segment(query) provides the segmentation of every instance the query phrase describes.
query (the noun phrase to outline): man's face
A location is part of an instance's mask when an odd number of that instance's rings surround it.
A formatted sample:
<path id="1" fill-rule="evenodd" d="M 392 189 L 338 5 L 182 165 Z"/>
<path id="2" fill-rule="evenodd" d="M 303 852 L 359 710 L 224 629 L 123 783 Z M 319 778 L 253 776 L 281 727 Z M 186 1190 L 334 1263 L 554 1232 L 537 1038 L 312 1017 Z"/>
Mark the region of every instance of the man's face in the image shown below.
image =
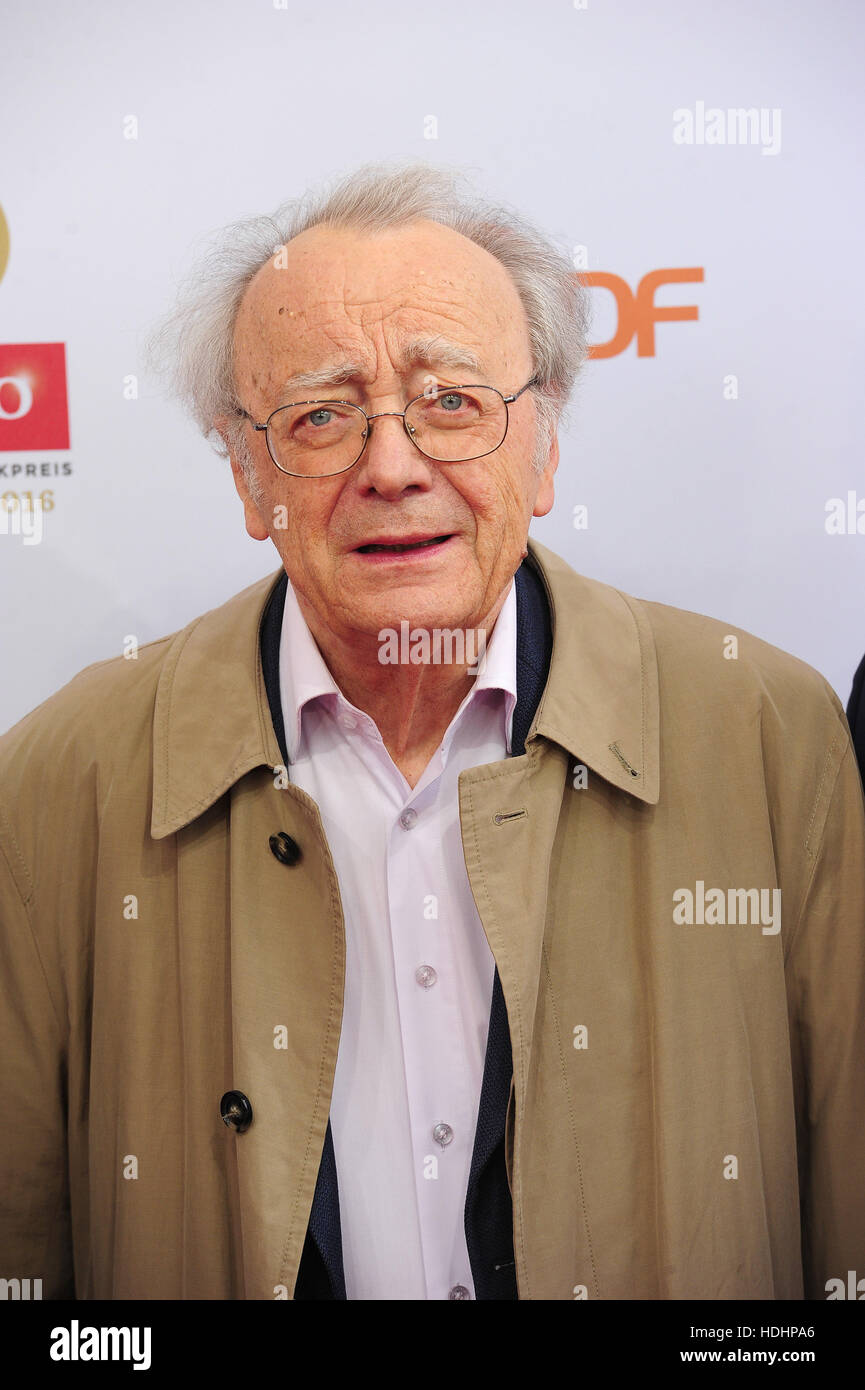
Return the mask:
<path id="1" fill-rule="evenodd" d="M 245 426 L 261 495 L 256 506 L 235 459 L 232 464 L 250 535 L 273 540 L 304 611 L 342 640 L 363 641 L 406 618 L 414 627 L 475 627 L 498 610 L 498 602 L 524 551 L 530 518 L 550 511 L 558 449 L 554 441 L 543 475 L 532 469 L 537 423 L 531 391 L 512 404 L 507 438 L 497 451 L 470 462 L 440 463 L 425 457 L 406 436 L 402 421 L 391 416 L 374 421 L 364 453 L 354 468 L 333 477 L 301 478 L 280 473 L 269 457 L 264 434 Z M 434 379 L 439 385 L 488 384 L 509 396 L 531 379 L 532 363 L 524 311 L 510 276 L 495 258 L 458 233 L 429 221 L 373 234 L 348 229 L 312 228 L 287 244 L 280 269 L 269 260 L 254 277 L 241 304 L 234 333 L 235 374 L 240 400 L 254 420 L 262 423 L 277 406 L 295 400 L 345 398 L 368 412 L 400 411 Z M 405 344 L 416 338 L 438 338 L 477 357 L 481 371 L 446 364 L 447 358 L 406 359 Z M 399 554 L 361 553 L 364 544 L 417 536 L 450 538 L 443 543 Z M 294 376 L 347 363 L 354 370 L 330 387 L 292 387 Z M 275 508 L 286 508 L 287 526 L 274 527 Z"/>

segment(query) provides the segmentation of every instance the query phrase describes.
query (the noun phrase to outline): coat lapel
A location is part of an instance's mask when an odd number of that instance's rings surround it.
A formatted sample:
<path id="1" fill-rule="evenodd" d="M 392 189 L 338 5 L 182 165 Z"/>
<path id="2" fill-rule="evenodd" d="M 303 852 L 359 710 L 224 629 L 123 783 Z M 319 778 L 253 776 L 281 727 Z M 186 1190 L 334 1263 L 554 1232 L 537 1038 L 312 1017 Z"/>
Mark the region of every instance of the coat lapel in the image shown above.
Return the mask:
<path id="1" fill-rule="evenodd" d="M 546 680 L 541 677 L 542 663 L 534 661 L 540 695 L 530 719 L 523 753 L 515 746 L 510 760 L 464 771 L 459 778 L 460 809 L 466 865 L 472 890 L 497 965 L 506 1007 L 513 1064 L 513 1084 L 506 1117 L 505 1153 L 513 1188 L 515 1249 L 525 1249 L 524 1210 L 519 1164 L 511 1164 L 510 1146 L 519 1154 L 520 1122 L 532 1084 L 533 1036 L 544 972 L 543 955 L 550 887 L 558 875 L 556 857 L 568 843 L 569 802 L 564 793 L 576 762 L 628 794 L 652 805 L 658 800 L 658 675 L 653 641 L 644 616 L 626 597 L 604 585 L 584 580 L 552 553 L 530 541 L 528 561 L 546 592 L 555 646 Z M 531 665 L 532 640 L 526 635 L 527 662 Z"/>

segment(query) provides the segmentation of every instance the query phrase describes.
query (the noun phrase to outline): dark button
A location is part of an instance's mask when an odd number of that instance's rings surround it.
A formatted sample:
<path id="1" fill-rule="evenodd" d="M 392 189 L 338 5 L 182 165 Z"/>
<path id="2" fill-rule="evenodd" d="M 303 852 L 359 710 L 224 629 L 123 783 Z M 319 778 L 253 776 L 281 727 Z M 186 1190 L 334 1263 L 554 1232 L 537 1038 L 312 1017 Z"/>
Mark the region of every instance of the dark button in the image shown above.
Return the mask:
<path id="1" fill-rule="evenodd" d="M 281 862 L 289 866 L 295 866 L 301 858 L 301 849 L 295 840 L 284 832 L 280 832 L 269 837 L 270 848 L 275 857 Z"/>
<path id="2" fill-rule="evenodd" d="M 245 1132 L 251 1124 L 253 1115 L 251 1103 L 246 1095 L 238 1091 L 228 1091 L 222 1097 L 220 1103 L 220 1114 L 226 1126 L 234 1128 L 239 1134 Z"/>

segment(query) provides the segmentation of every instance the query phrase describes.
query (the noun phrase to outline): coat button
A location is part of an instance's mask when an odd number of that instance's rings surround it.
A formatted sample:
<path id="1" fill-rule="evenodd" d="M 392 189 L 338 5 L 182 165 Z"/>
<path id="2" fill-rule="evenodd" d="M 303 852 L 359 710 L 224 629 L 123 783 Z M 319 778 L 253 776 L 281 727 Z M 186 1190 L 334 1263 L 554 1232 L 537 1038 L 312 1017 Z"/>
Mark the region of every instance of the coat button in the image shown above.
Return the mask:
<path id="1" fill-rule="evenodd" d="M 280 862 L 289 866 L 295 866 L 301 857 L 301 849 L 295 840 L 284 832 L 280 832 L 270 836 L 269 843 L 271 851 Z"/>
<path id="2" fill-rule="evenodd" d="M 253 1115 L 251 1103 L 246 1095 L 239 1091 L 228 1091 L 222 1097 L 220 1103 L 220 1114 L 226 1126 L 234 1128 L 239 1134 L 245 1132 L 251 1124 Z"/>

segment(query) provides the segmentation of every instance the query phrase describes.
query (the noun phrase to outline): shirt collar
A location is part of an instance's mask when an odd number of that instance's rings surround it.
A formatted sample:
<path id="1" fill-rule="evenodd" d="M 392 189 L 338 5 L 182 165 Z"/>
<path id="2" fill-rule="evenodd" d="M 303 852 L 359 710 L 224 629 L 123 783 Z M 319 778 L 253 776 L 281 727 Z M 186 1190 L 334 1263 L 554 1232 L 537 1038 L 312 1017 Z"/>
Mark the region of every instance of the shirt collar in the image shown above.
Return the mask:
<path id="1" fill-rule="evenodd" d="M 302 711 L 310 702 L 327 697 L 346 710 L 358 712 L 339 690 L 302 613 L 291 582 L 287 580 L 279 649 L 280 690 L 289 763 L 296 761 L 303 737 Z M 513 710 L 517 700 L 516 657 L 516 591 L 513 578 L 500 611 L 472 686 L 456 712 L 443 738 L 443 751 L 446 755 L 460 719 L 468 705 L 486 690 L 504 692 L 503 715 L 507 750 L 510 754 Z"/>
<path id="2" fill-rule="evenodd" d="M 646 604 L 607 585 L 580 575 L 562 558 L 530 537 L 527 542 L 529 558 L 543 581 L 552 613 L 553 647 L 548 678 L 526 738 L 526 754 L 537 737 L 554 741 L 613 785 L 650 805 L 659 800 L 659 705 L 657 655 Z M 240 777 L 259 766 L 278 767 L 282 759 L 269 708 L 260 653 L 260 622 L 283 570 L 256 583 L 168 638 L 156 692 L 153 731 L 153 793 L 151 833 L 157 840 L 175 832 L 213 805 Z"/>

